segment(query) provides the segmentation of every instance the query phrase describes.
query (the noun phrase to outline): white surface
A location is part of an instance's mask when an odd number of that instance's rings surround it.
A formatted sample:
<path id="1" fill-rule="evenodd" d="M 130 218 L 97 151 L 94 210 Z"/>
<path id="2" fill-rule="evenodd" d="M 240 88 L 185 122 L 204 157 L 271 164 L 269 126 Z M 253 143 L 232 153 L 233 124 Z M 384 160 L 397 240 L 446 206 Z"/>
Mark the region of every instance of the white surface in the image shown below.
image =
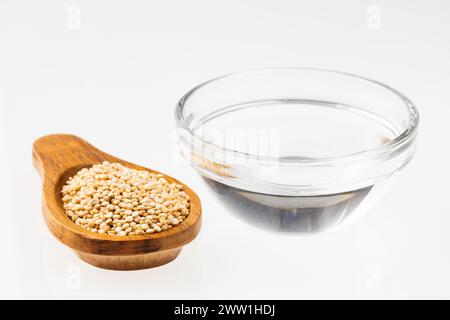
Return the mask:
<path id="1" fill-rule="evenodd" d="M 450 78 L 450 2 L 439 1 L 201 1 L 0 1 L 0 74 L 1 178 L 1 232 L 0 297 L 45 298 L 412 298 L 450 298 L 450 224 L 449 179 L 450 147 L 448 94 Z M 366 76 L 387 83 L 410 97 L 418 106 L 422 117 L 417 155 L 398 177 L 388 194 L 370 214 L 342 230 L 310 237 L 283 237 L 250 228 L 222 209 L 197 176 L 186 164 L 175 159 L 173 108 L 179 97 L 196 84 L 221 74 L 251 68 L 273 66 L 307 66 L 336 69 Z M 32 141 L 42 135 L 56 132 L 75 133 L 112 154 L 171 174 L 188 183 L 201 195 L 204 207 L 204 224 L 198 239 L 186 247 L 179 258 L 167 266 L 151 270 L 124 273 L 100 270 L 83 263 L 49 234 L 40 213 L 40 179 L 31 164 Z M 380 26 L 370 15 L 379 8 Z M 76 15 L 79 8 L 81 15 L 79 29 Z"/>

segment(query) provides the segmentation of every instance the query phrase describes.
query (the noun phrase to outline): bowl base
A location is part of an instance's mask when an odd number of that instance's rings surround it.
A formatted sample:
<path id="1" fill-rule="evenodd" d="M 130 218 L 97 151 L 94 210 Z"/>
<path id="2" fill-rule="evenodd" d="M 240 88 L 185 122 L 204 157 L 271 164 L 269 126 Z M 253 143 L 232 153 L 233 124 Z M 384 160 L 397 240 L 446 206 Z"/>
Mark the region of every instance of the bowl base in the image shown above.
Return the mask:
<path id="1" fill-rule="evenodd" d="M 76 254 L 85 262 L 99 268 L 113 270 L 136 270 L 152 268 L 164 265 L 172 261 L 180 254 L 182 247 L 175 249 L 136 255 L 112 256 L 93 254 L 77 251 Z"/>

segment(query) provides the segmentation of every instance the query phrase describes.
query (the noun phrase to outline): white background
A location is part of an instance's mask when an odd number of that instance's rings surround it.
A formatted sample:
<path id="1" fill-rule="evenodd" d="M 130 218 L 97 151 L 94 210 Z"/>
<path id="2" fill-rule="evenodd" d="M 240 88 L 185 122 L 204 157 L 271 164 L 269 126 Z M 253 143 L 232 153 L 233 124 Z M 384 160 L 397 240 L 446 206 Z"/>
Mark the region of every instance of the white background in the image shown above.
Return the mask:
<path id="1" fill-rule="evenodd" d="M 287 1 L 80 1 L 14 1 L 0 0 L 0 71 L 1 223 L 0 298 L 213 298 L 450 298 L 450 206 L 448 181 L 450 177 L 449 123 L 450 47 L 450 1 Z M 382 81 L 401 91 L 417 104 L 421 117 L 417 155 L 398 177 L 387 195 L 371 213 L 346 228 L 329 233 L 305 237 L 280 236 L 254 229 L 233 217 L 216 202 L 194 171 L 174 157 L 174 105 L 185 92 L 199 83 L 221 74 L 245 69 L 278 66 L 317 67 L 347 71 Z M 67 248 L 55 240 L 44 224 L 40 210 L 40 180 L 31 163 L 32 141 L 42 135 L 60 132 L 77 134 L 104 150 L 117 156 L 170 174 L 191 185 L 203 199 L 204 221 L 200 236 L 172 263 L 160 268 L 134 272 L 105 271 L 83 263 Z"/>

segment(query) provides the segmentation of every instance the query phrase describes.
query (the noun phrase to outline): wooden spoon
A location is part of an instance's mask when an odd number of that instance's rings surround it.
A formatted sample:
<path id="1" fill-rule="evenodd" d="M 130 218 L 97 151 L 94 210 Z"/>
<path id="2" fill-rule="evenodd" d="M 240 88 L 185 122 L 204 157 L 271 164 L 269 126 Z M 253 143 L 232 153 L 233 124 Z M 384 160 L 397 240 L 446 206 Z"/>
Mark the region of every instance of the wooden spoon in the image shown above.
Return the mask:
<path id="1" fill-rule="evenodd" d="M 80 169 L 107 161 L 114 163 L 119 163 L 130 168 L 149 171 L 158 174 L 159 172 L 136 165 L 114 157 L 99 150 L 80 138 L 72 135 L 57 134 L 45 136 L 34 142 L 33 149 L 33 162 L 43 181 L 43 214 L 49 229 L 57 239 L 74 250 L 80 258 L 88 263 L 101 268 L 117 270 L 132 270 L 156 267 L 172 261 L 178 256 L 184 245 L 192 241 L 200 231 L 201 223 L 201 204 L 199 198 L 188 186 L 169 176 L 165 175 L 167 181 L 184 185 L 184 190 L 190 197 L 190 213 L 182 223 L 168 230 L 148 235 L 137 235 L 121 237 L 94 233 L 78 226 L 67 217 L 62 202 L 61 191 L 68 178 L 76 174 Z"/>

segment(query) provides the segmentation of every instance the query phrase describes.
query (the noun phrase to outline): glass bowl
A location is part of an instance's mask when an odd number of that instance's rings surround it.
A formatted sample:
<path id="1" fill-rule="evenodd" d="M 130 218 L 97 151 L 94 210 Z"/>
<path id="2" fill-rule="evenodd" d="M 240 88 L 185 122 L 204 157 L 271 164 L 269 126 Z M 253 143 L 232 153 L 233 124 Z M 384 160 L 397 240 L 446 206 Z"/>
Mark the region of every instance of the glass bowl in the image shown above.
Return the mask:
<path id="1" fill-rule="evenodd" d="M 346 73 L 319 69 L 281 68 L 248 71 L 226 75 L 206 82 L 194 88 L 181 98 L 176 108 L 176 121 L 182 155 L 202 176 L 218 197 L 231 212 L 254 226 L 276 231 L 306 233 L 328 230 L 347 223 L 368 210 L 386 190 L 394 175 L 409 162 L 414 153 L 419 117 L 415 106 L 401 93 L 379 82 Z"/>

